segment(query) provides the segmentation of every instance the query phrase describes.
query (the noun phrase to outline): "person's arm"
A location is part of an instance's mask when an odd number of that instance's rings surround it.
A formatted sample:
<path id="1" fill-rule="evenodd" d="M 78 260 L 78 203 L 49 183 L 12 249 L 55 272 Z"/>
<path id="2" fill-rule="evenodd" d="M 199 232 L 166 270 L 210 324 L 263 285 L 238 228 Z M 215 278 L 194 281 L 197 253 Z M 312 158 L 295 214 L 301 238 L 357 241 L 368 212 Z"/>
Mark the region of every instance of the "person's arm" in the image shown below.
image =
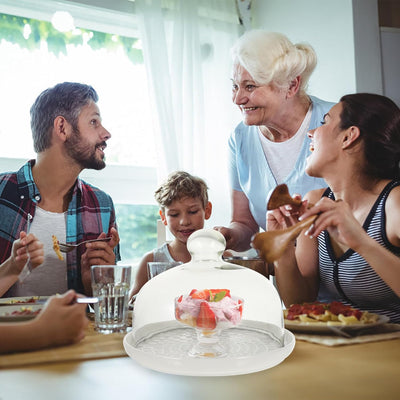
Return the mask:
<path id="1" fill-rule="evenodd" d="M 136 274 L 135 281 L 134 285 L 130 293 L 130 299 L 139 292 L 142 286 L 148 281 L 148 277 L 147 264 L 149 262 L 153 262 L 154 258 L 153 256 L 153 252 L 148 252 L 142 259 L 140 263 Z"/>
<path id="2" fill-rule="evenodd" d="M 91 265 L 116 265 L 116 257 L 113 250 L 115 246 L 117 246 L 120 240 L 118 232 L 114 227 L 110 229 L 111 240 L 107 242 L 94 242 L 86 244 L 86 250 L 81 259 L 81 273 L 82 281 L 85 292 L 86 295 L 90 296 L 92 292 L 91 285 Z M 107 237 L 106 233 L 102 232 L 97 238 L 103 238 Z"/>
<path id="3" fill-rule="evenodd" d="M 319 283 L 318 256 L 318 246 L 316 237 L 310 241 L 310 238 L 305 236 L 303 231 L 288 247 L 283 256 L 277 261 L 274 264 L 275 277 L 279 294 L 286 307 L 288 307 L 292 304 L 315 301 L 318 295 Z"/>
<path id="4" fill-rule="evenodd" d="M 395 293 L 400 297 L 400 258 L 391 252 L 368 235 L 361 225 L 355 218 L 348 204 L 342 201 L 333 201 L 324 197 L 314 207 L 304 214 L 304 219 L 309 215 L 320 214 L 308 233 L 311 236 L 316 236 L 324 230 L 327 230 L 332 240 L 345 246 L 352 249 L 365 259 L 365 260 Z M 386 231 L 388 239 L 395 246 L 400 247 L 400 187 L 397 187 L 392 190 L 387 199 L 385 207 L 386 219 Z"/>
<path id="5" fill-rule="evenodd" d="M 20 238 L 14 241 L 12 247 L 11 255 L 0 267 L 0 297 L 16 282 L 28 259 L 30 259 L 32 268 L 35 268 L 43 263 L 44 257 L 43 244 L 31 233 L 27 235 L 24 231 L 21 231 Z"/>
<path id="6" fill-rule="evenodd" d="M 244 193 L 240 191 L 232 190 L 231 198 L 232 200 L 232 219 L 229 227 L 214 227 L 214 229 L 220 232 L 226 238 L 226 249 L 230 249 L 236 251 L 245 251 L 249 249 L 252 236 L 260 230 L 250 211 L 248 199 Z"/>
<path id="7" fill-rule="evenodd" d="M 318 245 L 316 237 L 310 241 L 310 238 L 305 236 L 303 230 L 287 247 L 282 257 L 274 263 L 275 271 L 275 277 L 279 293 L 284 303 L 287 307 L 292 304 L 313 301 L 317 298 L 319 283 L 318 258 Z M 267 230 L 271 231 L 283 229 L 290 227 L 298 222 L 298 216 L 304 213 L 306 209 L 309 199 L 312 204 L 321 197 L 321 190 L 309 192 L 300 208 L 290 208 L 289 210 L 285 207 L 267 212 Z"/>
<path id="8" fill-rule="evenodd" d="M 51 297 L 44 308 L 37 317 L 30 321 L 14 323 L 0 323 L 0 353 L 32 350 L 55 346 L 71 344 L 82 340 L 85 335 L 85 330 L 89 322 L 86 316 L 86 305 L 75 303 L 76 295 L 75 291 L 69 290 L 63 296 Z"/>

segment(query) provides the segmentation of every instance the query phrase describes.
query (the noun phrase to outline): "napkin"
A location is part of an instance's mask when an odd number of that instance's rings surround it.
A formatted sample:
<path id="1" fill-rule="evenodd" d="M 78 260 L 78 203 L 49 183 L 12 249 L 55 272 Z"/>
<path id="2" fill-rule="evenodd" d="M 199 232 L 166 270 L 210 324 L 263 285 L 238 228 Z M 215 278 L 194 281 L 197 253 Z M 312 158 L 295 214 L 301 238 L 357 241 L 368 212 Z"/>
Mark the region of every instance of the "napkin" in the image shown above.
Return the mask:
<path id="1" fill-rule="evenodd" d="M 378 341 L 388 340 L 400 338 L 400 324 L 395 324 L 387 323 L 371 328 L 354 332 L 350 331 L 346 332 L 353 336 L 349 338 L 336 335 L 317 334 L 295 333 L 295 339 L 327 346 L 337 346 Z"/>

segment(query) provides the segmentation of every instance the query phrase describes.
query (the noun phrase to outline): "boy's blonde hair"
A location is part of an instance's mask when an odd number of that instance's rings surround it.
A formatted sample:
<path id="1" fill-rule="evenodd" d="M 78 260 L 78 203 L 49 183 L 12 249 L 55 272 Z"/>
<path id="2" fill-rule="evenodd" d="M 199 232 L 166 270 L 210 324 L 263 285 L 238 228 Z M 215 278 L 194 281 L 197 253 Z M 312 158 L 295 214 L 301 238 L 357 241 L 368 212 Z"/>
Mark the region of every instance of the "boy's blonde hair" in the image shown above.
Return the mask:
<path id="1" fill-rule="evenodd" d="M 208 203 L 208 188 L 205 181 L 184 171 L 177 171 L 170 174 L 165 182 L 159 187 L 155 193 L 155 198 L 163 212 L 171 203 L 185 197 L 194 198 L 198 198 L 201 200 L 203 208 L 205 209 Z"/>

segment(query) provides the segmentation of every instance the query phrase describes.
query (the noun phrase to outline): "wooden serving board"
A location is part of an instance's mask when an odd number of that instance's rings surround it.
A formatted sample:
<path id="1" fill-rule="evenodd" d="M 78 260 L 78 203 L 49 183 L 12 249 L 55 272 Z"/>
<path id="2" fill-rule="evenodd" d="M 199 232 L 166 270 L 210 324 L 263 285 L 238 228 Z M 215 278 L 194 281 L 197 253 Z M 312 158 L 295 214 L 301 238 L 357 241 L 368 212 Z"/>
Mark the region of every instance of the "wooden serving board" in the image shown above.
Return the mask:
<path id="1" fill-rule="evenodd" d="M 93 316 L 89 316 L 90 321 L 85 338 L 80 342 L 76 344 L 34 351 L 0 355 L 0 368 L 9 368 L 33 365 L 43 363 L 97 359 L 117 357 L 126 357 L 127 355 L 123 346 L 123 339 L 126 333 L 101 334 L 94 330 Z M 131 326 L 131 320 L 129 326 Z"/>

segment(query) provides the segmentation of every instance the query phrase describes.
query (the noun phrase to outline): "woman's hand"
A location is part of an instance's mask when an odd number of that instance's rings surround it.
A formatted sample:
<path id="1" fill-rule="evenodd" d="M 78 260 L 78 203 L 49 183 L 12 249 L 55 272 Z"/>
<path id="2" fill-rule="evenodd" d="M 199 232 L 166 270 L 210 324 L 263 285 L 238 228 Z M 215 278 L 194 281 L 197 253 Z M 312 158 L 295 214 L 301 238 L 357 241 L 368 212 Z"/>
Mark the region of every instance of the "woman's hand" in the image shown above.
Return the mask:
<path id="1" fill-rule="evenodd" d="M 252 215 L 249 208 L 249 202 L 246 196 L 243 192 L 232 190 L 232 219 L 229 227 L 217 226 L 213 228 L 220 232 L 225 237 L 226 243 L 226 249 L 228 249 L 241 252 L 250 249 L 250 244 L 252 236 L 259 231 L 259 227 Z"/>
<path id="2" fill-rule="evenodd" d="M 86 328 L 89 322 L 86 316 L 86 304 L 81 304 L 75 303 L 77 295 L 72 289 L 61 296 L 52 296 L 48 301 L 40 313 L 32 323 L 32 329 L 37 329 L 44 340 L 40 347 L 45 347 L 70 344 L 78 342 L 84 338 Z"/>
<path id="3" fill-rule="evenodd" d="M 23 231 L 21 231 L 20 238 L 13 242 L 12 250 L 10 258 L 10 272 L 16 275 L 20 274 L 29 258 L 33 269 L 42 264 L 44 260 L 44 255 L 43 244 L 38 240 L 34 234 L 30 233 L 28 235 Z"/>
<path id="4" fill-rule="evenodd" d="M 241 236 L 237 229 L 233 229 L 231 228 L 221 226 L 217 226 L 213 228 L 213 229 L 221 233 L 224 237 L 226 241 L 226 249 L 233 249 L 237 248 L 240 242 Z"/>
<path id="5" fill-rule="evenodd" d="M 43 245 L 31 232 L 28 236 L 23 230 L 20 234 L 20 238 L 13 242 L 11 253 L 7 260 L 0 265 L 0 296 L 2 296 L 14 283 L 18 281 L 20 275 L 29 258 L 30 258 L 32 268 L 35 268 L 42 264 L 44 260 L 44 254 Z"/>
<path id="6" fill-rule="evenodd" d="M 366 233 L 361 225 L 356 219 L 347 203 L 341 200 L 334 201 L 326 197 L 324 197 L 318 201 L 315 206 L 305 212 L 299 219 L 304 219 L 311 215 L 318 215 L 318 217 L 310 228 L 306 231 L 306 235 L 313 237 L 317 237 L 323 230 L 327 230 L 333 240 L 354 250 L 357 246 L 361 238 L 366 235 Z"/>
<path id="7" fill-rule="evenodd" d="M 289 205 L 285 205 L 278 208 L 274 210 L 267 211 L 266 218 L 266 230 L 269 231 L 277 230 L 281 229 L 285 229 L 295 224 L 299 221 L 299 217 L 304 214 L 308 207 L 308 199 L 302 201 L 300 206 Z M 293 198 L 297 200 L 301 200 L 301 195 L 294 195 Z"/>
<path id="8" fill-rule="evenodd" d="M 37 317 L 29 321 L 23 323 L 19 322 L 15 323 L 0 324 L 0 335 L 2 339 L 0 342 L 0 353 L 7 353 L 11 352 L 32 350 L 75 343 L 83 339 L 85 335 L 86 328 L 89 322 L 86 316 L 86 305 L 75 303 L 77 295 L 72 289 L 61 296 L 52 296 L 48 301 Z"/>

